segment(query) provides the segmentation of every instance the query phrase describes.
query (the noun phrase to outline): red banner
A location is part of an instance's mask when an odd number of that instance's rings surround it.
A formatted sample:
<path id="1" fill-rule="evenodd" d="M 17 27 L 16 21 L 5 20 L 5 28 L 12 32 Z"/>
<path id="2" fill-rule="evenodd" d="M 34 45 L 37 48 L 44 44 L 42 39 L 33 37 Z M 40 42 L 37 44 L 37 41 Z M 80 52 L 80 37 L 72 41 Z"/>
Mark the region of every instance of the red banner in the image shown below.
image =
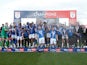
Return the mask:
<path id="1" fill-rule="evenodd" d="M 71 24 L 75 24 L 77 20 L 76 10 L 67 10 L 63 11 L 65 10 L 61 10 L 59 11 L 46 11 L 45 14 L 45 18 L 69 18 L 70 25 Z"/>

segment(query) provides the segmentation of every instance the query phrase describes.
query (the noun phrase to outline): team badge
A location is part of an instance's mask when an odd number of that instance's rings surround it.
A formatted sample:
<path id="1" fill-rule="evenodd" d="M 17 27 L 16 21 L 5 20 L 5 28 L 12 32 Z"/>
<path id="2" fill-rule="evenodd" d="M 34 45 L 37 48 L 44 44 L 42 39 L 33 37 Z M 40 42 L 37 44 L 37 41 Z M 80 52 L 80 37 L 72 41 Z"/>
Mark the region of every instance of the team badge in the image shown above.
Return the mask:
<path id="1" fill-rule="evenodd" d="M 76 16 L 75 12 L 71 11 L 70 14 L 70 18 L 75 18 Z"/>
<path id="2" fill-rule="evenodd" d="M 15 12 L 15 18 L 18 18 L 16 19 L 20 18 L 20 12 Z"/>

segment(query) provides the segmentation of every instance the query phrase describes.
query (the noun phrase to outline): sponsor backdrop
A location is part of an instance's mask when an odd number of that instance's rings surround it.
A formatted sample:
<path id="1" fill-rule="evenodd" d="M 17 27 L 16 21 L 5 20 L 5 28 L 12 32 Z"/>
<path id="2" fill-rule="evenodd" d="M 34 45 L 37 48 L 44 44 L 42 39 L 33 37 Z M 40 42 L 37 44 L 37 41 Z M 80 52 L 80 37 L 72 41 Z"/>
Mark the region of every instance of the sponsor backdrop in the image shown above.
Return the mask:
<path id="1" fill-rule="evenodd" d="M 68 18 L 69 20 L 70 25 L 71 24 L 75 24 L 77 20 L 77 11 L 75 10 L 65 10 L 51 11 L 16 11 L 18 10 L 14 11 L 14 22 L 21 22 L 21 18 L 34 18 L 39 19 L 37 18 L 42 19 L 40 18 L 44 19 L 42 18 L 49 19 L 53 19 L 64 18 Z"/>

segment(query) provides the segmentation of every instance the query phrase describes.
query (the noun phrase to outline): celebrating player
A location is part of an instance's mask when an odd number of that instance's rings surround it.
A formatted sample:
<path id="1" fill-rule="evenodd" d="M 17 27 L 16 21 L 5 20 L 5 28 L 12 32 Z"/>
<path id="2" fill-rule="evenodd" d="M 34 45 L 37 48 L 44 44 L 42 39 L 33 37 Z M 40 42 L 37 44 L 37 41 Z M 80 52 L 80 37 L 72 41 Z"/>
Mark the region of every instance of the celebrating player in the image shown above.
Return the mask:
<path id="1" fill-rule="evenodd" d="M 22 32 L 22 28 L 20 27 L 16 29 L 17 37 L 17 47 L 22 47 L 22 36 L 23 38 Z"/>
<path id="2" fill-rule="evenodd" d="M 52 29 L 50 33 L 51 37 L 50 38 L 50 46 L 52 47 L 56 47 L 57 42 L 58 38 L 57 33 L 54 26 L 52 26 Z"/>
<path id="3" fill-rule="evenodd" d="M 44 47 L 45 41 L 44 33 L 45 33 L 41 26 L 39 24 L 37 32 L 39 40 L 39 46 L 40 48 Z"/>
<path id="4" fill-rule="evenodd" d="M 29 46 L 34 47 L 34 43 L 35 35 L 35 28 L 34 23 L 31 23 L 29 27 L 30 33 L 29 31 L 30 35 L 29 33 L 29 38 L 30 42 L 29 40 L 30 43 L 28 44 L 32 44 Z"/>

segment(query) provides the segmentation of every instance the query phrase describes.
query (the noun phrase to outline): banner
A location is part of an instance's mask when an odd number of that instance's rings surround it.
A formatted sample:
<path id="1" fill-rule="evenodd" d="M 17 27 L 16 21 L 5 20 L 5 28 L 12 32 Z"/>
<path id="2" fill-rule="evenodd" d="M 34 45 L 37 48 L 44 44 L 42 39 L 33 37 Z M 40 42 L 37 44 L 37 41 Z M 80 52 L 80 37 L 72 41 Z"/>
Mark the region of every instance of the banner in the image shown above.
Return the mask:
<path id="1" fill-rule="evenodd" d="M 21 18 L 41 18 L 39 19 L 43 18 L 47 19 L 51 18 L 49 19 L 58 18 L 69 18 L 70 25 L 71 24 L 76 24 L 77 20 L 77 14 L 76 10 L 58 10 L 54 11 L 56 10 L 50 11 L 51 10 L 47 11 L 14 11 L 14 22 L 16 22 L 20 21 L 21 23 Z"/>
<path id="2" fill-rule="evenodd" d="M 59 48 L 53 49 L 45 48 L 41 49 L 33 48 L 15 48 L 17 49 L 13 48 L 9 48 L 5 49 L 7 48 L 2 48 L 0 51 L 1 52 L 87 52 L 87 48 Z"/>

